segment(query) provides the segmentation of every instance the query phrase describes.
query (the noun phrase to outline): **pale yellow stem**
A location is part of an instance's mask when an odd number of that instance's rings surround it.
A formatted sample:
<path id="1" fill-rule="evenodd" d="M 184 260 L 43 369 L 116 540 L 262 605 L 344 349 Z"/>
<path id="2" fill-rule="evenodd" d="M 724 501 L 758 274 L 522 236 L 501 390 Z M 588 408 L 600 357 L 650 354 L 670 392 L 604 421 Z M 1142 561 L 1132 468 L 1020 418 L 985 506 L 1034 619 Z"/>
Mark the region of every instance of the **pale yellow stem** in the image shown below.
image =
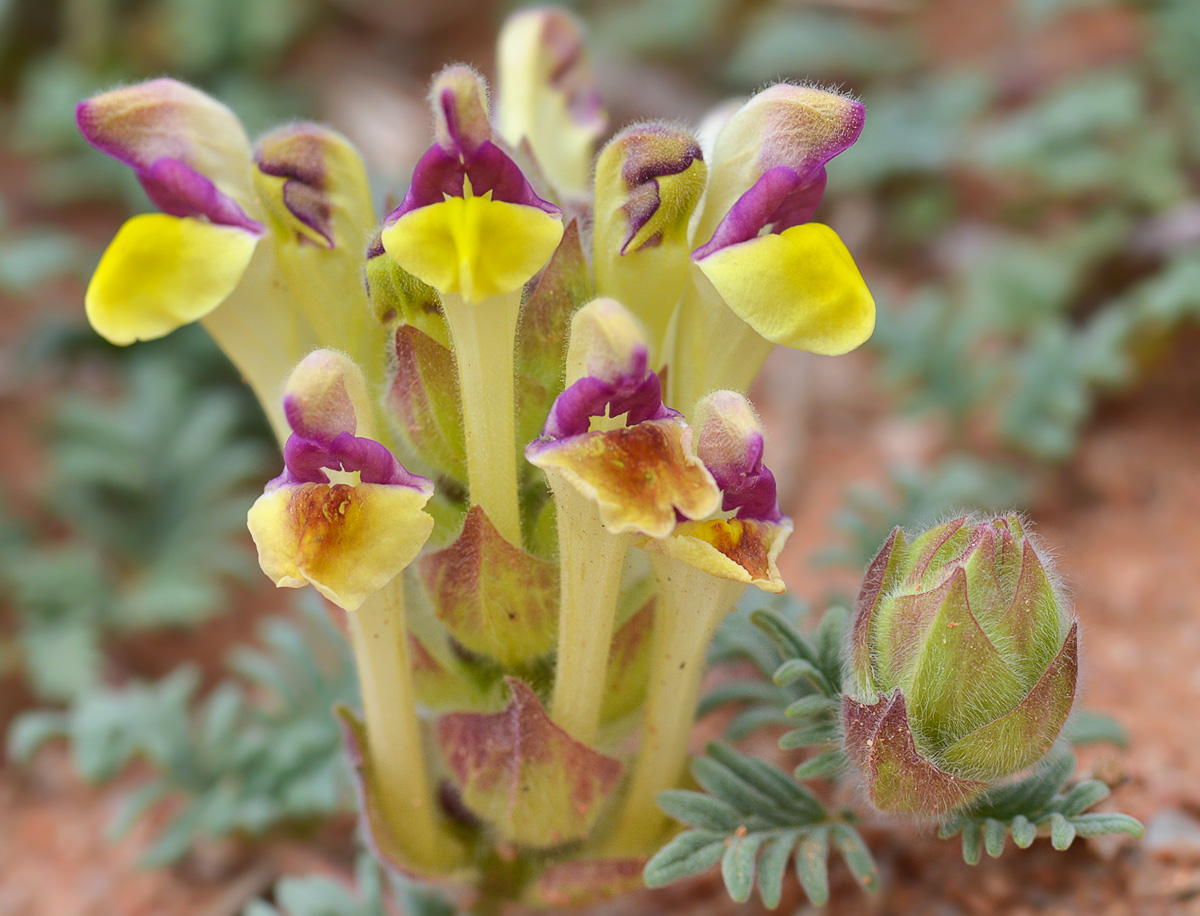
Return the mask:
<path id="1" fill-rule="evenodd" d="M 705 276 L 693 265 L 691 280 L 673 318 L 669 338 L 668 404 L 687 412 L 701 398 L 715 390 L 747 391 L 775 345 L 767 340 L 729 309 Z"/>
<path id="2" fill-rule="evenodd" d="M 560 602 L 557 659 L 552 714 L 554 721 L 583 744 L 593 744 L 599 728 L 608 665 L 625 558 L 632 536 L 611 534 L 604 528 L 594 505 L 567 482 L 551 477 L 556 502 L 560 567 Z"/>
<path id="3" fill-rule="evenodd" d="M 602 251 L 598 242 L 594 254 L 597 294 L 614 298 L 636 315 L 642 322 L 650 349 L 650 369 L 657 371 L 667 360 L 665 345 L 670 320 L 687 282 L 690 261 L 686 245 L 664 241 L 661 245 L 624 255 L 611 251 Z"/>
<path id="4" fill-rule="evenodd" d="M 362 275 L 362 260 L 356 248 L 352 256 L 348 248 L 327 249 L 314 244 L 298 242 L 290 227 L 275 227 L 276 255 L 282 276 L 287 284 L 290 308 L 305 319 L 312 329 L 316 347 L 331 348 L 347 354 L 364 373 L 370 392 L 377 393 L 385 390 L 387 380 L 388 334 L 375 318 L 368 301 Z M 378 428 L 382 431 L 389 427 L 379 416 Z M 372 409 L 377 409 L 373 398 Z"/>
<path id="5" fill-rule="evenodd" d="M 316 345 L 316 339 L 305 318 L 296 312 L 287 285 L 278 283 L 277 275 L 278 263 L 272 251 L 260 250 L 255 255 L 240 285 L 222 305 L 201 319 L 201 323 L 249 384 L 264 410 L 281 448 L 290 432 L 283 413 L 282 397 L 284 384 L 293 367 Z"/>
<path id="6" fill-rule="evenodd" d="M 522 543 L 518 494 L 515 419 L 515 380 L 514 357 L 515 337 L 520 308 L 520 290 L 490 298 L 478 304 L 469 304 L 457 295 L 444 295 L 442 302 L 456 357 L 461 392 L 470 503 L 481 506 L 494 526 L 507 541 L 519 547 Z"/>
<path id="7" fill-rule="evenodd" d="M 424 758 L 406 632 L 402 575 L 349 614 L 349 629 L 359 678 L 366 729 L 368 769 L 383 817 L 395 839 L 413 864 L 439 873 L 449 870 L 461 861 L 462 851 L 441 825 Z"/>
<path id="8" fill-rule="evenodd" d="M 634 855 L 656 851 L 669 822 L 655 802 L 659 792 L 678 787 L 683 775 L 705 663 L 706 649 L 720 621 L 738 599 L 745 585 L 730 580 L 717 578 L 680 561 L 657 554 L 653 559 L 659 589 L 656 607 L 652 667 L 641 743 L 614 831 L 604 845 L 609 854 Z"/>

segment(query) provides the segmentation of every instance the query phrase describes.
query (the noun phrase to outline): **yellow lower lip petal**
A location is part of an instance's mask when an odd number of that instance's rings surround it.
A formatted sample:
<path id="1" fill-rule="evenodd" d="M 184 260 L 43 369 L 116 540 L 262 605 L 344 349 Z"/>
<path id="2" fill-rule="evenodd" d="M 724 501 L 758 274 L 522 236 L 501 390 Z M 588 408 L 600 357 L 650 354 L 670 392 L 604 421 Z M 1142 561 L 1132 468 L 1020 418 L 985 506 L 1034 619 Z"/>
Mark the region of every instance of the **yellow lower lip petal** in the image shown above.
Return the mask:
<path id="1" fill-rule="evenodd" d="M 411 487 L 374 484 L 359 485 L 306 483 L 298 485 L 284 485 L 261 496 L 248 512 L 248 526 L 258 549 L 260 565 L 279 587 L 300 587 L 310 583 L 324 596 L 346 610 L 354 610 L 408 566 L 428 539 L 433 527 L 433 518 L 423 510 L 430 494 Z"/>
<path id="2" fill-rule="evenodd" d="M 134 216 L 122 226 L 102 257 L 87 290 L 85 301 L 87 317 L 95 330 L 112 343 L 120 345 L 161 337 L 181 326 L 197 320 L 218 307 L 237 287 L 254 253 L 258 237 L 243 229 L 218 225 L 195 219 L 157 213 Z"/>
<path id="3" fill-rule="evenodd" d="M 823 224 L 807 223 L 719 250 L 697 263 L 731 310 L 769 342 L 825 355 L 840 355 L 856 348 L 870 338 L 875 322 L 875 304 L 849 252 L 833 230 Z"/>
<path id="4" fill-rule="evenodd" d="M 452 197 L 442 202 L 409 211 L 381 233 L 385 250 L 402 268 L 444 294 L 457 294 L 469 302 L 479 302 L 495 295 L 512 292 L 520 288 L 546 264 L 563 236 L 562 220 L 535 207 L 478 197 Z"/>
<path id="5" fill-rule="evenodd" d="M 752 584 L 770 593 L 781 593 L 786 590 L 775 562 L 792 530 L 791 522 L 776 523 L 735 519 L 680 522 L 670 537 L 640 540 L 637 545 L 653 553 L 662 553 L 682 561 L 715 577 Z"/>

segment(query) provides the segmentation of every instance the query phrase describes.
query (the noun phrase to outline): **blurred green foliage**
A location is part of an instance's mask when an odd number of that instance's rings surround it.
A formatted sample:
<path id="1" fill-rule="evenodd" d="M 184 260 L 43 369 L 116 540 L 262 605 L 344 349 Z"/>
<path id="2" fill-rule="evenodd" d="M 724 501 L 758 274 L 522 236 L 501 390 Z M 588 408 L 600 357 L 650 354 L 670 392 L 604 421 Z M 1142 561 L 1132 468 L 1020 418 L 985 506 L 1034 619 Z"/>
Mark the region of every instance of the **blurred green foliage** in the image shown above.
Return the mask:
<path id="1" fill-rule="evenodd" d="M 0 5 L 0 117 L 6 129 L 5 145 L 33 160 L 37 197 L 45 203 L 63 203 L 122 193 L 130 208 L 144 208 L 144 197 L 129 171 L 106 157 L 93 155 L 76 132 L 73 114 L 77 102 L 116 83 L 168 73 L 209 90 L 236 109 L 252 135 L 273 124 L 305 113 L 312 107 L 304 81 L 282 78 L 285 54 L 320 22 L 329 5 L 325 0 L 8 0 Z"/>
<path id="2" fill-rule="evenodd" d="M 304 594 L 296 603 L 301 612 L 298 619 L 273 618 L 263 623 L 259 634 L 265 648 L 237 647 L 227 660 L 233 675 L 199 699 L 199 671 L 187 664 L 156 683 L 132 683 L 121 688 L 93 690 L 77 700 L 69 710 L 28 713 L 16 721 L 9 734 L 10 757 L 26 764 L 51 739 L 68 738 L 75 768 L 86 780 L 101 784 L 116 778 L 137 759 L 149 763 L 154 773 L 127 796 L 111 824 L 111 835 L 119 838 L 142 816 L 159 803 L 172 802 L 171 819 L 141 859 L 145 867 L 162 866 L 179 860 L 202 838 L 235 836 L 260 837 L 273 828 L 312 825 L 353 807 L 353 798 L 340 727 L 331 711 L 337 703 L 357 703 L 357 680 L 349 651 L 316 597 Z"/>
<path id="3" fill-rule="evenodd" d="M 256 407 L 204 333 L 193 328 L 158 344 L 123 352 L 119 360 L 76 357 L 117 388 L 114 393 L 63 394 L 49 410 L 49 474 L 44 482 L 36 519 L 10 522 L 11 542 L 0 560 L 0 580 L 11 595 L 16 622 L 15 649 L 8 650 L 42 699 L 66 700 L 93 689 L 103 680 L 105 640 L 147 628 L 193 624 L 225 609 L 229 584 L 256 572 L 245 534 L 245 510 L 269 473 L 274 454 Z M 30 363 L 67 355 L 75 335 L 50 335 L 29 342 L 25 354 Z M 111 350 L 89 342 L 87 346 L 107 355 Z"/>

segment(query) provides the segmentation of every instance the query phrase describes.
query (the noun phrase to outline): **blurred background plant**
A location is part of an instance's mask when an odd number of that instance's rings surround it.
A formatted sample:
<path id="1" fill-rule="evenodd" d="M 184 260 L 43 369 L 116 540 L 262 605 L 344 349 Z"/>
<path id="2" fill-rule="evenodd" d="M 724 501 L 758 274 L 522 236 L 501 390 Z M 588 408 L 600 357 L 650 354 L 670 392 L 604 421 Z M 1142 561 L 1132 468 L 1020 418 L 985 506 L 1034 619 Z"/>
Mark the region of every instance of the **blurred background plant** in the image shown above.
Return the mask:
<path id="1" fill-rule="evenodd" d="M 229 103 L 251 130 L 300 115 L 330 118 L 362 145 L 373 168 L 388 177 L 408 170 L 387 157 L 420 150 L 427 131 L 419 106 L 426 76 L 442 59 L 467 58 L 487 69 L 491 34 L 511 5 L 362 0 L 0 0 L 0 161 L 9 168 L 0 183 L 0 407 L 24 427 L 29 414 L 11 406 L 33 399 L 44 422 L 5 455 L 6 467 L 35 463 L 39 473 L 6 474 L 0 497 L 0 670 L 7 683 L 26 681 L 38 703 L 66 704 L 15 719 L 9 749 L 25 758 L 51 738 L 66 737 L 81 774 L 103 782 L 142 758 L 154 774 L 117 818 L 118 829 L 165 798 L 179 805 L 147 861 L 177 861 L 200 836 L 261 836 L 280 827 L 300 829 L 349 807 L 331 704 L 354 699 L 341 637 L 319 615 L 273 604 L 288 616 L 222 635 L 231 663 L 166 673 L 121 652 L 131 633 L 193 627 L 231 610 L 258 621 L 255 594 L 238 585 L 254 572 L 243 513 L 274 464 L 263 420 L 216 349 L 197 331 L 122 353 L 101 345 L 82 327 L 81 284 L 98 258 L 97 211 L 112 225 L 111 207 L 146 208 L 129 170 L 84 150 L 71 115 L 74 104 L 103 86 L 165 72 L 193 82 Z M 861 569 L 894 524 L 922 525 L 956 510 L 1027 505 L 1072 455 L 1101 398 L 1131 388 L 1200 317 L 1200 9 L 1193 0 L 1027 0 L 981 5 L 918 0 L 577 0 L 569 4 L 587 21 L 614 124 L 664 108 L 696 123 L 711 105 L 780 77 L 845 85 L 866 101 L 869 115 L 861 142 L 837 161 L 823 213 L 855 252 L 881 305 L 872 345 L 877 397 L 927 432 L 920 456 L 848 491 L 836 520 L 844 543 L 821 552 L 823 561 Z M 735 738 L 781 716 L 793 693 L 765 683 Z M 740 636 L 714 650 L 744 655 L 757 632 L 743 613 Z M 377 912 L 371 891 L 329 912 Z M 297 893 L 280 890 L 278 907 L 305 915 Z M 362 72 L 383 88 L 364 94 Z"/>

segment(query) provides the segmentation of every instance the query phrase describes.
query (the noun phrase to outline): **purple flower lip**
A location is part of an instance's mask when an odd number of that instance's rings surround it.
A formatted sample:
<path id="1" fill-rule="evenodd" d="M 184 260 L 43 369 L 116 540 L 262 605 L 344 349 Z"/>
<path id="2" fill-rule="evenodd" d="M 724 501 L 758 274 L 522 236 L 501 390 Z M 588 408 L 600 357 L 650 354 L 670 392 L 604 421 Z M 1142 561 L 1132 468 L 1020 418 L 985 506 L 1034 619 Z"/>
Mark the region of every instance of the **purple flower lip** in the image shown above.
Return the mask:
<path id="1" fill-rule="evenodd" d="M 464 197 L 466 180 L 469 180 L 473 196 L 483 196 L 490 192 L 493 200 L 535 207 L 549 214 L 559 214 L 562 210 L 537 195 L 517 164 L 493 142 L 489 140 L 482 143 L 472 152 L 462 147 L 454 151 L 448 151 L 436 144 L 430 147 L 416 165 L 410 187 L 402 203 L 385 218 L 384 225 L 390 225 L 412 210 L 442 202 L 448 197 Z"/>
<path id="2" fill-rule="evenodd" d="M 776 480 L 769 468 L 762 464 L 760 459 L 755 470 L 733 475 L 720 473 L 710 467 L 710 472 L 723 492 L 722 510 L 733 511 L 738 519 L 780 523 L 784 517 L 778 505 Z"/>
<path id="3" fill-rule="evenodd" d="M 719 224 L 712 238 L 693 252 L 693 259 L 701 260 L 726 247 L 754 239 L 765 227 L 774 234 L 811 220 L 822 198 L 826 183 L 826 170 L 821 166 L 808 176 L 803 177 L 790 167 L 781 165 L 766 171 L 734 204 Z"/>
<path id="4" fill-rule="evenodd" d="M 219 191 L 211 181 L 179 159 L 160 158 L 144 169 L 136 168 L 137 177 L 150 199 L 165 214 L 180 217 L 204 217 L 214 224 L 240 228 L 259 235 L 264 231 L 263 225 L 248 217 L 236 201 Z"/>
<path id="5" fill-rule="evenodd" d="M 661 383 L 656 373 L 644 371 L 646 356 L 644 348 L 642 354 L 643 370 L 611 381 L 594 377 L 584 377 L 569 386 L 554 402 L 544 427 L 542 436 L 536 444 L 580 435 L 588 433 L 591 419 L 607 414 L 614 417 L 625 414 L 628 427 L 647 421 L 682 417 L 679 412 L 665 406 L 662 401 Z"/>
<path id="6" fill-rule="evenodd" d="M 270 139 L 272 150 L 286 149 L 286 155 L 273 156 L 262 148 L 255 151 L 255 165 L 263 174 L 285 179 L 282 194 L 284 205 L 296 219 L 322 238 L 330 249 L 335 246 L 332 218 L 332 206 L 326 195 L 328 182 L 322 149 L 322 139 L 309 124 L 301 124 L 273 133 Z"/>
<path id="7" fill-rule="evenodd" d="M 424 491 L 432 489 L 432 483 L 425 478 L 408 472 L 385 446 L 374 440 L 357 437 L 348 432 L 343 432 L 324 443 L 295 434 L 290 435 L 284 447 L 285 470 L 279 477 L 269 483 L 267 489 L 273 489 L 281 485 L 330 482 L 326 469 L 359 473 L 361 483 L 406 486 Z"/>
<path id="8" fill-rule="evenodd" d="M 697 448 L 699 454 L 723 494 L 722 509 L 727 512 L 733 512 L 738 519 L 759 521 L 778 524 L 785 519 L 778 506 L 776 479 L 764 463 L 765 441 L 761 430 L 742 427 L 738 432 L 722 434 L 719 423 L 710 429 L 707 425 L 701 432 Z M 718 392 L 710 397 L 715 398 L 729 392 Z"/>
<path id="9" fill-rule="evenodd" d="M 284 485 L 330 482 L 326 470 L 359 472 L 361 483 L 409 486 L 423 491 L 432 489 L 432 483 L 425 478 L 407 471 L 386 446 L 372 439 L 355 436 L 352 429 L 333 434 L 322 432 L 318 426 L 307 424 L 299 403 L 294 398 L 284 397 L 284 413 L 293 431 L 284 445 L 284 472 L 267 485 L 268 490 Z"/>

